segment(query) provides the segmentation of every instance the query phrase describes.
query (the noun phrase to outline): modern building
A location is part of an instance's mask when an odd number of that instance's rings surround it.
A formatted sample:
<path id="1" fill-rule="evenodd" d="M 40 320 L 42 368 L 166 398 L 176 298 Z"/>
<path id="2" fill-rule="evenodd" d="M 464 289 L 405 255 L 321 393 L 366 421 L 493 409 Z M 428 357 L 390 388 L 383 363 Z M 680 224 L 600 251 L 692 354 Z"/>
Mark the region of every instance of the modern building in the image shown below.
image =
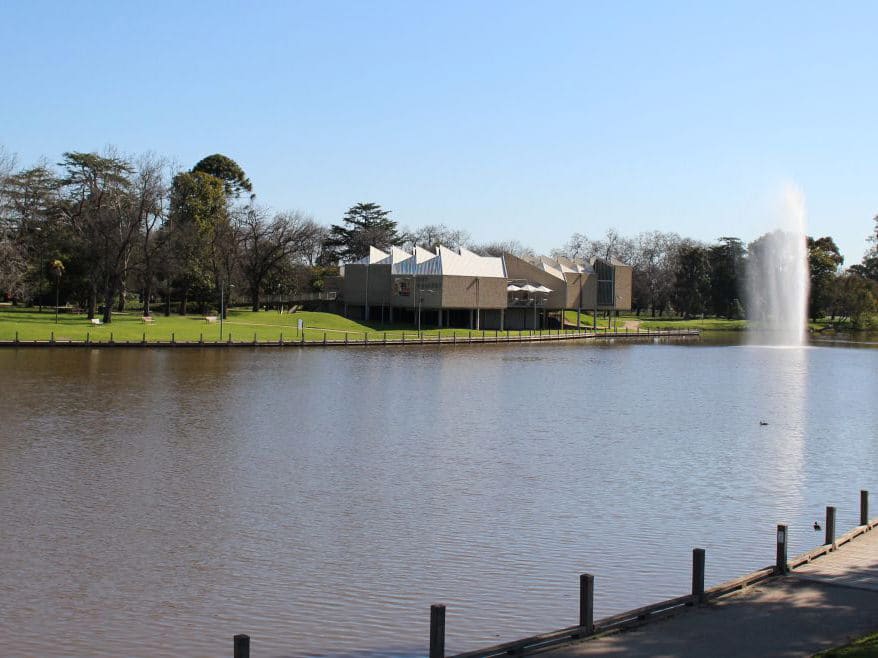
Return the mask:
<path id="1" fill-rule="evenodd" d="M 595 312 L 630 310 L 632 275 L 630 267 L 614 259 L 595 259 L 589 263 L 541 257 L 531 261 L 506 253 L 499 257 L 480 256 L 463 248 L 454 251 L 440 245 L 435 252 L 417 247 L 411 252 L 394 247 L 387 253 L 373 247 L 365 258 L 342 266 L 341 298 L 346 316 L 372 322 L 400 322 L 433 327 L 468 327 L 474 329 L 530 329 L 548 327 L 549 316 L 567 310 Z"/>

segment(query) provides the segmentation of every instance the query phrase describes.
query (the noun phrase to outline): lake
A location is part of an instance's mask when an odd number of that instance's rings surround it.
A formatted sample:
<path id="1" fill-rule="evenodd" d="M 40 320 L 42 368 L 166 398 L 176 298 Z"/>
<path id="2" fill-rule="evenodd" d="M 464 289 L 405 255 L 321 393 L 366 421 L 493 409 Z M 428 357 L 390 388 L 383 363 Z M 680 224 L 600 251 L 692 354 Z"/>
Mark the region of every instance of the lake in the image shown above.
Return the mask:
<path id="1" fill-rule="evenodd" d="M 825 347 L 782 349 L 750 347 L 723 338 L 671 344 L 564 344 L 344 349 L 11 349 L 0 351 L 0 634 L 18 656 L 230 656 L 233 634 L 250 633 L 254 656 L 412 656 L 426 653 L 430 603 L 447 604 L 447 649 L 453 652 L 574 624 L 578 617 L 578 574 L 594 573 L 597 618 L 689 591 L 692 547 L 706 548 L 708 586 L 773 563 L 776 523 L 790 524 L 791 556 L 823 542 L 811 526 L 829 504 L 837 505 L 839 533 L 857 524 L 859 489 L 878 490 L 878 350 Z"/>

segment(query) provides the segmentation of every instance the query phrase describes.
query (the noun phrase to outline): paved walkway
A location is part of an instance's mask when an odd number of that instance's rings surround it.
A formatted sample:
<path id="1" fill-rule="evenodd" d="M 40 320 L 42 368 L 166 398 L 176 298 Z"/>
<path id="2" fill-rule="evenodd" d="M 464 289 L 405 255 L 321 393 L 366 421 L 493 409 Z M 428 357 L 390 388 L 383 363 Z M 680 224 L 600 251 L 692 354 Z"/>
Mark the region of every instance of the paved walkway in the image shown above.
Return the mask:
<path id="1" fill-rule="evenodd" d="M 771 579 L 744 591 L 701 607 L 688 609 L 671 618 L 653 622 L 637 629 L 565 646 L 543 654 L 555 658 L 586 656 L 666 657 L 805 656 L 845 643 L 851 638 L 878 630 L 878 527 L 833 552 L 799 568 L 789 576 Z"/>

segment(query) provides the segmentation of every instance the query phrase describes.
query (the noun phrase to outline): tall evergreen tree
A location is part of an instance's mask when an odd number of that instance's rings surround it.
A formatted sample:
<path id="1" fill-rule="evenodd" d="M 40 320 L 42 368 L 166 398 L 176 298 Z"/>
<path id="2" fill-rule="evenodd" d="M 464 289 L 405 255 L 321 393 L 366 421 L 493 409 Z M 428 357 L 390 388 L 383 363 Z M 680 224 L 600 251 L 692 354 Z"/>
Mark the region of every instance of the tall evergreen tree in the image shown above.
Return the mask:
<path id="1" fill-rule="evenodd" d="M 383 209 L 378 203 L 358 203 L 347 211 L 343 218 L 342 225 L 332 225 L 325 246 L 339 261 L 353 261 L 368 255 L 370 246 L 385 250 L 403 244 L 403 237 L 399 235 L 396 221 L 389 218 L 391 211 Z"/>

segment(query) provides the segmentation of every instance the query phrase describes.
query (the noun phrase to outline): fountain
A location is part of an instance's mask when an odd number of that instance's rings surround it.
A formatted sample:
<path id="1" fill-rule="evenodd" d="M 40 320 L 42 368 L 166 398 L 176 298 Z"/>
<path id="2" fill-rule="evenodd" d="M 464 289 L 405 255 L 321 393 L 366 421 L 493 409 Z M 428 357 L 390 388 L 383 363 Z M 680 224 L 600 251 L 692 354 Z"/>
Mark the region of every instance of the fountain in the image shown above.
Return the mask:
<path id="1" fill-rule="evenodd" d="M 751 324 L 748 342 L 756 345 L 801 346 L 806 343 L 807 308 L 809 289 L 808 257 L 806 240 L 804 196 L 800 188 L 792 184 L 784 185 L 782 221 L 780 228 L 764 235 L 750 245 L 747 269 L 747 314 Z"/>

